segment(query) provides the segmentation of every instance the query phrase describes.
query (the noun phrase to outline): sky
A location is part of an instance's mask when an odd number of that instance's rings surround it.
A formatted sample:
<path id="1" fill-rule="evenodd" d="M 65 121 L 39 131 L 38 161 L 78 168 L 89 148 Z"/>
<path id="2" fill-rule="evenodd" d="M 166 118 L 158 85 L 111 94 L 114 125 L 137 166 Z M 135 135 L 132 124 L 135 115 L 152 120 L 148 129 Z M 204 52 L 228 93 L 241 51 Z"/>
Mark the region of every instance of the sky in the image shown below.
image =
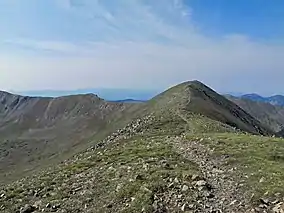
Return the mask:
<path id="1" fill-rule="evenodd" d="M 75 90 L 89 88 L 117 88 L 157 90 L 164 89 L 184 81 L 193 80 L 199 80 L 216 90 L 222 92 L 258 93 L 263 95 L 284 94 L 284 12 L 284 0 L 264 0 L 134 0 L 31 0 L 27 1 L 19 0 L 0 0 L 0 89 L 11 91 L 52 90 Z"/>

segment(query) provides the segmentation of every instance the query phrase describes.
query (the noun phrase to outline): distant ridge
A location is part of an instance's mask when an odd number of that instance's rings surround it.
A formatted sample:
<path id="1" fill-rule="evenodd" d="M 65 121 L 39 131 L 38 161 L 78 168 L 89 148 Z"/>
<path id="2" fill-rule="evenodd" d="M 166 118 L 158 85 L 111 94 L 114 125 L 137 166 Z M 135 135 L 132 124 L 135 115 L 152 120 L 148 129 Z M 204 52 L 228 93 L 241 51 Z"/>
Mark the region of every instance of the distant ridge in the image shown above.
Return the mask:
<path id="1" fill-rule="evenodd" d="M 236 97 L 232 96 L 224 96 L 227 98 L 232 101 L 238 105 L 257 119 L 264 125 L 265 125 L 273 130 L 273 131 L 278 132 L 282 135 L 283 135 L 284 130 L 284 108 L 283 106 L 275 105 L 262 101 L 257 100 L 253 100 L 249 98 Z"/>
<path id="2" fill-rule="evenodd" d="M 129 122 L 128 117 L 125 118 L 123 112 L 128 111 L 131 113 L 132 104 L 108 102 L 94 94 L 74 95 L 64 96 L 55 98 L 49 97 L 32 97 L 16 95 L 2 91 L 0 94 L 0 173 L 0 181 L 2 175 L 9 174 L 12 176 L 21 176 L 24 170 L 28 168 L 31 170 L 42 164 L 44 160 L 52 157 L 55 161 L 49 160 L 51 162 L 57 162 L 58 160 L 67 158 L 77 152 L 87 147 L 91 136 L 94 140 L 103 138 L 118 128 L 123 126 Z"/>
<path id="3" fill-rule="evenodd" d="M 147 100 L 143 100 L 129 99 L 124 99 L 120 100 L 115 100 L 111 102 L 124 103 L 140 103 L 147 102 Z"/>
<path id="4" fill-rule="evenodd" d="M 241 98 L 248 99 L 253 101 L 257 101 L 260 102 L 269 103 L 273 105 L 284 106 L 284 96 L 282 95 L 277 95 L 266 97 L 261 96 L 257 94 L 246 94 L 239 97 Z"/>
<path id="5" fill-rule="evenodd" d="M 135 89 L 107 88 L 91 88 L 87 89 L 67 90 L 46 90 L 24 91 L 13 91 L 10 93 L 20 94 L 20 95 L 36 97 L 58 97 L 71 95 L 86 94 L 95 94 L 106 100 L 113 101 L 128 99 L 139 100 L 148 100 L 152 98 L 159 93 L 159 91 L 152 89 Z"/>

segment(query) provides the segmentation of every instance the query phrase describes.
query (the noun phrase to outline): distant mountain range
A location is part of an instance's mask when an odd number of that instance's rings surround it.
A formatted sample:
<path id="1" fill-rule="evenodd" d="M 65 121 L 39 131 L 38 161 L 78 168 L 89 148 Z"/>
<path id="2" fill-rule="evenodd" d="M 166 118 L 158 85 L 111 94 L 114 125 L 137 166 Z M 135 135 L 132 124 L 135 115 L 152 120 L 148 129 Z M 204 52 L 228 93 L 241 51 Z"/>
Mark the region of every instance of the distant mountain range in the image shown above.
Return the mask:
<path id="1" fill-rule="evenodd" d="M 104 99 L 110 101 L 118 101 L 118 102 L 122 100 L 139 100 L 144 101 L 148 100 L 152 98 L 161 92 L 161 91 L 150 89 L 131 89 L 111 88 L 86 88 L 88 89 L 68 90 L 47 90 L 25 91 L 10 91 L 11 93 L 25 96 L 40 97 L 56 97 L 73 95 L 84 94 L 95 94 Z"/>
<path id="2" fill-rule="evenodd" d="M 277 95 L 266 97 L 261 96 L 257 94 L 245 94 L 235 93 L 231 93 L 228 95 L 223 95 L 226 96 L 230 96 L 234 98 L 243 99 L 249 100 L 257 102 L 268 103 L 275 106 L 284 106 L 284 96 L 282 95 Z M 144 102 L 152 98 L 150 94 L 149 95 L 147 98 L 143 99 L 143 96 L 139 97 L 139 94 L 136 94 L 137 99 L 133 98 L 127 99 L 116 99 L 118 100 L 110 99 L 106 99 L 116 102 L 127 103 Z"/>
<path id="3" fill-rule="evenodd" d="M 225 97 L 239 106 L 251 115 L 258 120 L 268 128 L 269 128 L 276 132 L 281 132 L 284 128 L 284 106 L 274 105 L 267 103 L 262 99 L 259 101 L 255 101 L 248 98 L 237 97 L 228 95 L 229 96 L 225 96 Z M 283 135 L 282 133 L 279 134 Z"/>
<path id="4" fill-rule="evenodd" d="M 27 96 L 38 97 L 56 97 L 72 95 L 85 94 L 95 94 L 104 99 L 109 101 L 122 103 L 126 102 L 129 103 L 140 102 L 144 102 L 149 100 L 154 97 L 162 91 L 147 89 L 128 89 L 106 88 L 91 88 L 89 89 L 67 90 L 63 91 L 55 90 L 49 90 L 27 91 L 11 91 L 11 93 Z M 254 93 L 248 94 L 233 92 L 229 92 L 224 95 L 227 96 L 227 95 L 238 98 L 247 99 L 258 102 L 269 103 L 276 106 L 284 106 L 284 95 L 275 95 L 267 97 L 262 96 Z"/>
<path id="5" fill-rule="evenodd" d="M 239 96 L 239 98 L 250 99 L 248 100 L 256 101 L 260 102 L 269 103 L 273 105 L 284 106 L 284 96 L 282 95 L 277 95 L 266 97 L 261 96 L 257 94 L 247 94 Z"/>
<path id="6" fill-rule="evenodd" d="M 140 103 L 148 101 L 146 100 L 142 100 L 128 99 L 124 99 L 120 100 L 114 100 L 110 102 L 123 103 Z"/>

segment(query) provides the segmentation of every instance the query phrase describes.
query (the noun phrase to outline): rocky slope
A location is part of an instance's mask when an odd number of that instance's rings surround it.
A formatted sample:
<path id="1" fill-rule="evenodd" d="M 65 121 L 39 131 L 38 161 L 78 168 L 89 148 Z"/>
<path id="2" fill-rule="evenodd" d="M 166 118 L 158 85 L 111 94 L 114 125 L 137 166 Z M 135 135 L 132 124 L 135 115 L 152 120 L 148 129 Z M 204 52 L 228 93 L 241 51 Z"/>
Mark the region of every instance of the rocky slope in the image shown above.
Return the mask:
<path id="1" fill-rule="evenodd" d="M 241 107 L 241 108 L 249 113 L 257 119 L 264 125 L 272 129 L 273 131 L 278 132 L 282 131 L 284 126 L 284 107 L 273 105 L 271 104 L 258 101 L 254 101 L 244 98 L 239 98 L 231 96 L 226 96 L 227 98 Z"/>
<path id="2" fill-rule="evenodd" d="M 280 212 L 284 211 L 283 200 L 283 169 L 284 163 L 275 158 L 275 168 L 272 163 L 266 164 L 268 156 L 259 154 L 268 149 L 268 137 L 252 136 L 236 132 L 233 128 L 202 116 L 189 114 L 182 114 L 182 118 L 174 113 L 169 115 L 151 114 L 134 121 L 97 144 L 58 165 L 42 172 L 7 185 L 0 190 L 0 208 L 2 212 L 112 212 L 219 212 Z M 258 152 L 252 152 L 249 161 L 235 153 L 236 149 L 241 153 L 251 149 L 258 150 Z M 250 141 L 253 147 L 241 146 L 240 142 L 242 138 L 246 141 Z M 257 163 L 249 164 L 254 157 L 262 165 L 262 172 Z M 278 146 L 283 147 L 283 139 L 274 139 Z M 226 139 L 240 141 L 235 143 L 227 144 Z M 200 130 L 201 125 L 203 133 L 196 134 L 192 129 Z M 214 127 L 204 128 L 200 121 Z M 269 171 L 277 172 L 277 176 L 267 175 Z M 267 182 L 275 183 L 268 189 Z M 264 146 L 260 146 L 259 140 Z M 244 157 L 248 156 L 245 152 Z"/>
<path id="3" fill-rule="evenodd" d="M 126 111 L 132 112 L 130 108 L 134 106 L 127 104 L 107 102 L 92 94 L 69 96 L 57 98 L 24 97 L 2 92 L 0 94 L 0 179 L 5 180 L 9 180 L 13 177 L 20 177 L 23 173 L 31 171 L 37 167 L 41 168 L 44 165 L 49 165 L 49 163 L 54 163 L 71 156 L 77 152 L 84 149 L 89 146 L 87 141 L 91 138 L 100 140 L 116 129 L 128 122 L 127 118 L 123 118 Z"/>
<path id="4" fill-rule="evenodd" d="M 248 113 L 232 102 L 221 96 L 200 82 L 194 81 L 181 84 L 166 91 L 146 103 L 136 104 L 109 103 L 93 95 L 84 95 L 55 98 L 30 98 L 5 94 L 1 96 L 1 122 L 2 128 L 1 157 L 2 168 L 17 168 L 25 177 L 20 179 L 12 173 L 8 178 L 13 177 L 19 180 L 3 185 L 0 189 L 0 212 L 34 212 L 240 212 L 283 212 L 284 182 L 284 164 L 283 157 L 284 143 L 283 139 L 268 137 L 274 133 Z M 16 162 L 18 154 L 22 154 L 23 163 Z M 27 166 L 39 165 L 41 172 Z M 29 168 L 31 173 L 23 174 L 23 169 Z"/>
<path id="5" fill-rule="evenodd" d="M 12 180 L 34 171 L 34 169 L 38 168 L 59 162 L 86 148 L 90 145 L 89 141 L 102 139 L 118 128 L 124 126 L 133 119 L 150 112 L 163 112 L 174 111 L 179 112 L 183 111 L 200 114 L 229 125 L 246 132 L 268 135 L 273 133 L 250 115 L 235 104 L 224 98 L 200 82 L 195 81 L 184 83 L 174 87 L 145 103 L 122 103 L 108 102 L 92 94 L 67 96 L 56 98 L 27 97 L 15 95 L 4 92 L 0 92 L 0 175 L 1 180 Z"/>

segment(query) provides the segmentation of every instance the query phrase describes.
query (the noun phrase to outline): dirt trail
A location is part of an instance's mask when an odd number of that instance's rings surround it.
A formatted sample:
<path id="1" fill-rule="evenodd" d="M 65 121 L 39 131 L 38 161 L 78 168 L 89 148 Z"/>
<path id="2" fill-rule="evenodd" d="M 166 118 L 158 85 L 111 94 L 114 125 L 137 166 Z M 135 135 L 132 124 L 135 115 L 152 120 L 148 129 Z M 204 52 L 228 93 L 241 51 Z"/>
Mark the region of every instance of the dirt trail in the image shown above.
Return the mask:
<path id="1" fill-rule="evenodd" d="M 236 177 L 240 176 L 235 168 L 230 168 L 226 166 L 227 156 L 224 156 L 217 158 L 213 156 L 213 150 L 212 150 L 204 145 L 199 141 L 187 141 L 183 136 L 174 138 L 170 141 L 177 150 L 185 157 L 198 165 L 206 181 L 211 189 L 211 193 L 202 198 L 199 202 L 202 202 L 203 209 L 197 212 L 228 212 L 232 213 L 251 212 L 247 209 L 250 209 L 249 202 L 250 204 L 250 196 L 242 192 L 242 182 L 241 178 L 236 181 Z"/>

